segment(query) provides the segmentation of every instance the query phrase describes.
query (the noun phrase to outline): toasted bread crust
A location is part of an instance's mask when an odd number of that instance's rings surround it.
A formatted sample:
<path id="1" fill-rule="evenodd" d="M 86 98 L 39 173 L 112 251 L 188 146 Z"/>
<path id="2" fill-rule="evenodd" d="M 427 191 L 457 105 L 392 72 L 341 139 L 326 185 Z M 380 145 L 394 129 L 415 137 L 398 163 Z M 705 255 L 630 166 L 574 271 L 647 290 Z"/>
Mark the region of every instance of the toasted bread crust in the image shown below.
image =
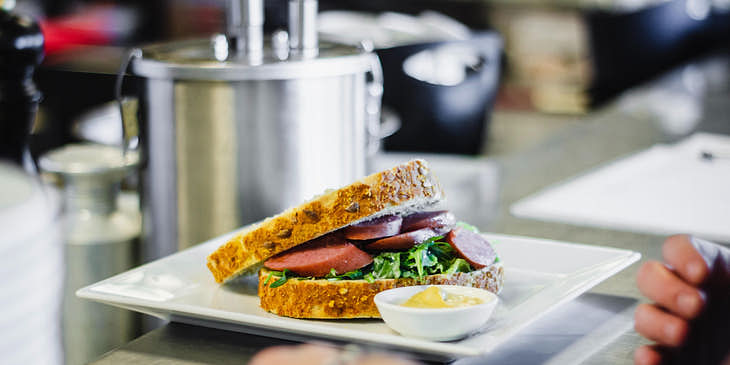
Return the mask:
<path id="1" fill-rule="evenodd" d="M 270 287 L 271 283 L 277 278 L 272 276 L 264 286 L 265 281 L 271 272 L 266 269 L 260 269 L 259 278 L 258 294 L 260 298 L 260 304 L 263 309 L 278 315 L 299 318 L 322 319 L 379 318 L 381 317 L 374 303 L 373 298 L 378 292 L 397 287 L 420 285 L 459 285 L 486 289 L 496 294 L 500 292 L 504 283 L 504 269 L 500 263 L 495 263 L 482 269 L 468 273 L 443 274 L 426 276 L 421 281 L 414 279 L 380 279 L 370 283 L 364 280 L 353 280 L 329 281 L 325 279 L 311 280 L 290 279 L 284 284 L 275 288 Z"/>
<path id="2" fill-rule="evenodd" d="M 265 260 L 292 247 L 353 223 L 378 214 L 386 208 L 411 204 L 436 203 L 442 198 L 443 193 L 439 184 L 430 172 L 427 163 L 422 160 L 414 160 L 385 171 L 371 175 L 338 190 L 329 191 L 318 197 L 244 229 L 236 236 L 220 247 L 207 258 L 207 265 L 218 283 L 222 282 L 247 272 L 255 272 Z"/>

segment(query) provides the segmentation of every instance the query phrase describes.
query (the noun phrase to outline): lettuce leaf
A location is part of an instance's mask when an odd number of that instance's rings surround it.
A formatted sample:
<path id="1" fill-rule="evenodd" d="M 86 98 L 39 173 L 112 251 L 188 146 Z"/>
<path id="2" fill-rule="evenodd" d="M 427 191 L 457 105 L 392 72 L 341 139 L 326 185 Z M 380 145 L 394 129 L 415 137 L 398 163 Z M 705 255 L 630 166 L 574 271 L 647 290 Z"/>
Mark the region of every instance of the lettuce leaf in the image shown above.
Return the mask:
<path id="1" fill-rule="evenodd" d="M 380 254 L 374 258 L 373 269 L 373 277 L 377 279 L 390 279 L 407 278 L 422 279 L 427 275 L 447 273 L 449 269 L 453 272 L 467 272 L 472 271 L 471 266 L 465 260 L 458 258 L 456 253 L 448 242 L 443 242 L 443 236 L 436 236 L 403 252 L 385 252 Z"/>
<path id="2" fill-rule="evenodd" d="M 364 278 L 364 273 L 359 269 L 351 271 L 338 275 L 333 267 L 331 268 L 329 273 L 325 277 L 326 279 L 331 281 L 346 280 L 358 280 Z"/>
<path id="3" fill-rule="evenodd" d="M 401 266 L 400 258 L 401 254 L 398 252 L 386 252 L 380 254 L 373 259 L 373 277 L 377 279 L 391 278 L 396 279 L 401 277 L 400 264 Z"/>
<path id="4" fill-rule="evenodd" d="M 269 287 L 271 288 L 275 288 L 285 284 L 288 279 L 287 274 L 292 272 L 288 269 L 286 269 L 280 272 L 276 272 L 272 271 L 273 274 L 277 276 L 281 275 L 281 277 L 270 285 Z"/>
<path id="5" fill-rule="evenodd" d="M 465 260 L 460 258 L 456 258 L 453 262 L 444 272 L 444 273 L 449 274 L 451 274 L 459 272 L 468 272 L 472 271 L 471 265 Z"/>

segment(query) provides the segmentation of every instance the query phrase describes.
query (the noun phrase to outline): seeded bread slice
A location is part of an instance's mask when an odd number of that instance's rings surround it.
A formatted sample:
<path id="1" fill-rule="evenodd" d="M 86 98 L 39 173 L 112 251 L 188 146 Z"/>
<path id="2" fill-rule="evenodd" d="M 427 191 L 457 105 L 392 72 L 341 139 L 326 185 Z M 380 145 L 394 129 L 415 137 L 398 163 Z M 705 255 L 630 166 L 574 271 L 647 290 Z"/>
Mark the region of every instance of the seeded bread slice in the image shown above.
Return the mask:
<path id="1" fill-rule="evenodd" d="M 218 283 L 224 282 L 242 274 L 256 272 L 265 260 L 290 248 L 348 225 L 387 214 L 417 211 L 439 202 L 443 197 L 443 192 L 436 178 L 432 175 L 426 162 L 422 160 L 413 160 L 384 171 L 373 174 L 340 189 L 328 191 L 313 199 L 244 229 L 237 235 L 208 256 L 207 265 Z"/>
<path id="2" fill-rule="evenodd" d="M 498 295 L 504 284 L 504 270 L 501 263 L 495 263 L 479 270 L 468 273 L 443 274 L 426 276 L 421 280 L 409 278 L 393 279 L 380 279 L 370 283 L 364 280 L 352 280 L 330 281 L 325 279 L 311 280 L 290 279 L 284 284 L 274 288 L 269 287 L 278 277 L 273 275 L 267 281 L 270 271 L 262 267 L 259 273 L 258 293 L 261 307 L 265 310 L 278 315 L 297 318 L 324 319 L 381 318 L 373 299 L 377 293 L 391 288 L 418 285 L 458 285 L 486 289 Z"/>

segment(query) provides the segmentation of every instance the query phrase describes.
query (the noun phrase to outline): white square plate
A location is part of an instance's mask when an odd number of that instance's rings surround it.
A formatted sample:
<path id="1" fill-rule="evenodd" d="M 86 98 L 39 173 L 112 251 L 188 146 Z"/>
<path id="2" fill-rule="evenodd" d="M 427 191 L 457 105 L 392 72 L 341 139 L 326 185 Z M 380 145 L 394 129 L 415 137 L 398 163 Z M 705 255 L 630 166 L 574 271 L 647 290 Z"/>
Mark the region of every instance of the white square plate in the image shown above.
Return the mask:
<path id="1" fill-rule="evenodd" d="M 259 307 L 255 276 L 244 278 L 226 285 L 217 284 L 205 265 L 206 256 L 226 241 L 233 234 L 228 234 L 81 289 L 76 294 L 81 297 L 153 315 L 165 319 L 287 339 L 315 338 L 373 344 L 410 352 L 449 357 L 478 355 L 488 352 L 555 307 L 576 297 L 639 259 L 640 253 L 626 250 L 522 237 L 490 234 L 484 236 L 494 244 L 505 268 L 505 286 L 499 296 L 501 301 L 492 318 L 482 330 L 464 339 L 450 342 L 434 342 L 400 336 L 378 319 L 348 320 L 305 320 L 280 317 L 266 312 Z"/>

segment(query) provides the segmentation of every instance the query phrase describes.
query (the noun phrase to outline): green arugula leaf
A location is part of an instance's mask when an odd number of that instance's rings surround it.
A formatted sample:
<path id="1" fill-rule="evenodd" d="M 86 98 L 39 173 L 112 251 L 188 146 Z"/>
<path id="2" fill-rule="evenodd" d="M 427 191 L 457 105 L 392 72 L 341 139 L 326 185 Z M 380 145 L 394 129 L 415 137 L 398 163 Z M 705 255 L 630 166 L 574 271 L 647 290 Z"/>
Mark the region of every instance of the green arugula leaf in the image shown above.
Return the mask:
<path id="1" fill-rule="evenodd" d="M 272 277 L 273 274 L 270 271 L 269 273 L 263 284 L 263 286 L 266 286 Z"/>
<path id="2" fill-rule="evenodd" d="M 438 257 L 439 260 L 448 261 L 452 260 L 456 255 L 455 251 L 449 243 L 445 242 L 434 242 L 430 249 L 431 252 Z"/>
<path id="3" fill-rule="evenodd" d="M 355 269 L 357 270 L 350 271 L 338 276 L 339 277 L 343 279 L 353 280 L 357 280 L 362 279 L 364 275 L 360 269 Z"/>
<path id="4" fill-rule="evenodd" d="M 349 280 L 355 280 L 362 279 L 364 274 L 360 269 L 358 269 L 351 271 L 338 275 L 333 267 L 330 271 L 325 277 L 328 281 Z"/>
<path id="5" fill-rule="evenodd" d="M 412 271 L 405 271 L 402 273 L 402 277 L 405 278 L 410 278 L 417 279 L 418 277 L 417 273 L 416 273 Z"/>
<path id="6" fill-rule="evenodd" d="M 438 247 L 439 243 L 435 241 L 439 237 L 435 237 L 420 244 L 408 251 L 408 258 L 405 262 L 412 266 L 415 270 L 419 279 L 423 278 L 425 273 L 432 273 L 436 271 L 432 267 L 436 266 L 439 262 L 439 257 L 433 249 L 434 246 Z M 444 251 L 440 249 L 439 254 L 446 256 Z M 448 257 L 449 261 L 452 257 Z"/>
<path id="7" fill-rule="evenodd" d="M 445 266 L 443 262 L 439 261 L 434 265 L 430 267 L 426 268 L 429 275 L 435 274 L 439 274 L 444 273 Z"/>
<path id="8" fill-rule="evenodd" d="M 373 272 L 370 272 L 365 275 L 364 276 L 364 280 L 365 280 L 369 283 L 374 283 L 375 279 Z"/>
<path id="9" fill-rule="evenodd" d="M 287 279 L 287 273 L 288 273 L 292 272 L 288 269 L 286 269 L 281 272 L 281 278 L 272 283 L 269 287 L 271 288 L 275 288 L 280 286 L 286 283 Z"/>
<path id="10" fill-rule="evenodd" d="M 325 275 L 325 278 L 336 278 L 337 276 L 336 270 L 333 268 L 332 267 L 327 275 Z"/>
<path id="11" fill-rule="evenodd" d="M 435 236 L 428 239 L 421 243 L 421 245 L 424 244 L 426 244 L 434 242 L 439 242 L 444 239 L 445 236 L 441 235 L 439 236 Z"/>
<path id="12" fill-rule="evenodd" d="M 419 279 L 423 277 L 423 259 L 424 253 L 427 249 L 427 244 L 422 244 L 414 247 L 413 251 L 409 251 L 409 254 L 407 262 L 411 262 L 414 264 L 410 265 L 416 270 L 417 276 Z"/>
<path id="13" fill-rule="evenodd" d="M 444 273 L 449 274 L 460 272 L 469 272 L 472 270 L 471 266 L 468 262 L 463 259 L 459 258 L 456 258 L 450 266 L 444 272 Z"/>
<path id="14" fill-rule="evenodd" d="M 396 252 L 385 252 L 380 254 L 373 259 L 373 270 L 372 272 L 374 277 L 380 279 L 388 278 L 397 279 L 401 277 L 401 273 L 400 266 L 401 266 L 400 253 Z"/>

